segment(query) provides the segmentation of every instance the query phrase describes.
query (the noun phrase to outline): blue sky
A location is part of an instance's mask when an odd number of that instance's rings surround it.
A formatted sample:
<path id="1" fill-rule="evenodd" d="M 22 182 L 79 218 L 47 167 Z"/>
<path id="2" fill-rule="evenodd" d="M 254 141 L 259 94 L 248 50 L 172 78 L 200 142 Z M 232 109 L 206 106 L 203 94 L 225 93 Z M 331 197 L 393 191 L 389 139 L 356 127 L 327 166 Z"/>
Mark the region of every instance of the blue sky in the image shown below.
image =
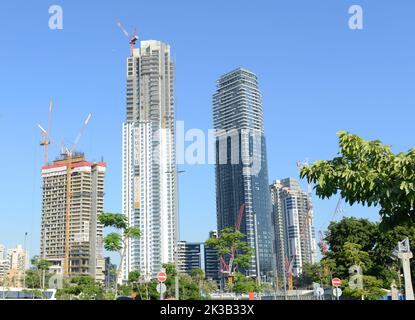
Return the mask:
<path id="1" fill-rule="evenodd" d="M 86 115 L 93 111 L 93 118 L 83 137 L 79 147 L 92 160 L 101 160 L 101 155 L 108 164 L 105 206 L 107 211 L 118 212 L 121 208 L 121 124 L 125 115 L 125 60 L 129 52 L 128 42 L 114 22 L 118 18 L 128 30 L 137 29 L 141 39 L 157 39 L 170 43 L 176 62 L 177 120 L 184 120 L 186 129 L 195 128 L 206 130 L 212 127 L 211 97 L 215 89 L 215 81 L 222 74 L 240 66 L 250 69 L 258 75 L 263 96 L 270 180 L 298 175 L 296 161 L 307 158 L 311 161 L 334 157 L 338 149 L 336 131 L 347 130 L 369 139 L 379 139 L 393 146 L 394 152 L 405 151 L 414 146 L 415 68 L 413 35 L 415 30 L 414 1 L 310 0 L 268 1 L 220 0 L 198 1 L 191 0 L 169 1 L 73 1 L 2 1 L 0 5 L 0 134 L 1 140 L 0 175 L 0 242 L 10 247 L 23 242 L 24 232 L 29 232 L 28 248 L 33 255 L 39 252 L 41 189 L 40 169 L 42 162 L 42 150 L 39 145 L 40 136 L 37 124 L 46 122 L 49 98 L 53 97 L 55 105 L 52 134 L 56 140 L 73 141 Z M 216 225 L 215 205 L 214 166 L 185 166 L 180 179 L 181 239 L 202 242 Z M 325 228 L 332 215 L 338 199 L 322 201 L 314 198 L 316 231 Z M 364 12 L 364 30 L 354 32 L 348 28 L 348 8 L 354 4 L 362 5 Z M 52 31 L 48 27 L 48 9 L 53 3 L 63 6 L 64 29 Z M 378 219 L 377 209 L 344 206 L 345 214 Z M 59 151 L 51 147 L 52 156 Z"/>

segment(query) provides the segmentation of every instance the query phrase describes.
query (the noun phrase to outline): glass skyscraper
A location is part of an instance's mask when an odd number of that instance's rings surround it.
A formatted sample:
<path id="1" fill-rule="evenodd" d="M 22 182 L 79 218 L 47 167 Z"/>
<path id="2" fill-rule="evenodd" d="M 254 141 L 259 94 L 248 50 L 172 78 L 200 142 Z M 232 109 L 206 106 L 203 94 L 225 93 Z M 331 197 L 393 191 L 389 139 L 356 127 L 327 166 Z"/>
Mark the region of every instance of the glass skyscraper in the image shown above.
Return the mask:
<path id="1" fill-rule="evenodd" d="M 272 211 L 269 186 L 265 138 L 264 134 L 262 100 L 258 86 L 257 75 L 245 69 L 239 68 L 220 77 L 217 83 L 217 90 L 213 97 L 213 105 L 214 127 L 216 131 L 215 141 L 216 145 L 216 187 L 217 221 L 219 234 L 224 228 L 234 228 L 237 224 L 240 207 L 245 205 L 240 227 L 240 231 L 245 234 L 247 243 L 254 251 L 249 267 L 240 271 L 248 275 L 257 276 L 259 267 L 261 276 L 273 276 L 275 269 L 274 238 L 273 231 Z"/>

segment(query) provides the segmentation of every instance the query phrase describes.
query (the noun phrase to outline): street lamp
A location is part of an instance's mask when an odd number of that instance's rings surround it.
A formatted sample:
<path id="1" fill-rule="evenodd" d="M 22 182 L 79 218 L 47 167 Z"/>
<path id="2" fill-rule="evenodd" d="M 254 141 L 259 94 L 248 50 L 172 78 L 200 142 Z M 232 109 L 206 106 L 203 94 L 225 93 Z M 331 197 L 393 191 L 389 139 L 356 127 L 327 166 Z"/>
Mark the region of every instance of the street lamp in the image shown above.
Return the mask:
<path id="1" fill-rule="evenodd" d="M 27 237 L 28 233 L 26 231 L 25 234 L 24 238 L 23 253 L 24 257 L 23 266 L 23 289 L 26 289 L 26 263 L 28 258 L 26 248 Z"/>
<path id="2" fill-rule="evenodd" d="M 179 208 L 178 210 L 179 204 L 179 191 L 178 174 L 184 173 L 186 171 L 182 170 L 178 170 L 177 168 L 174 170 L 168 171 L 165 173 L 172 174 L 176 174 L 177 179 L 176 188 L 177 192 L 176 197 L 176 204 L 175 208 L 176 208 L 175 230 L 175 246 L 174 250 L 175 258 L 175 266 L 176 270 L 175 281 L 175 296 L 176 300 L 179 300 L 179 279 L 178 272 L 179 274 L 178 256 L 178 252 L 179 230 Z"/>

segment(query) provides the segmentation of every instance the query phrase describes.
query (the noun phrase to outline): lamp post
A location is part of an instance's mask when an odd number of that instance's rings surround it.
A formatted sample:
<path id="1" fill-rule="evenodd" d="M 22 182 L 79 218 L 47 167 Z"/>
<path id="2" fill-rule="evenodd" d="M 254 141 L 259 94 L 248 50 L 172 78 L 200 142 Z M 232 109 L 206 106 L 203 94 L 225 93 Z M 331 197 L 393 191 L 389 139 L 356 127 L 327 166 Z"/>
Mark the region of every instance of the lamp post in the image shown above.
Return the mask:
<path id="1" fill-rule="evenodd" d="M 175 266 L 176 270 L 175 281 L 175 299 L 179 301 L 179 278 L 178 271 L 179 273 L 178 254 L 179 230 L 179 191 L 178 174 L 184 173 L 186 171 L 182 170 L 178 170 L 177 168 L 174 170 L 168 171 L 165 173 L 171 174 L 175 174 L 177 183 L 176 184 L 176 188 L 177 192 L 176 197 L 176 204 L 175 208 L 176 212 L 175 227 L 175 241 L 174 239 L 175 245 L 174 251 L 175 257 Z"/>
<path id="2" fill-rule="evenodd" d="M 27 256 L 26 245 L 27 237 L 28 233 L 26 231 L 25 234 L 24 238 L 23 253 L 24 257 L 23 266 L 23 289 L 26 289 L 26 268 Z"/>

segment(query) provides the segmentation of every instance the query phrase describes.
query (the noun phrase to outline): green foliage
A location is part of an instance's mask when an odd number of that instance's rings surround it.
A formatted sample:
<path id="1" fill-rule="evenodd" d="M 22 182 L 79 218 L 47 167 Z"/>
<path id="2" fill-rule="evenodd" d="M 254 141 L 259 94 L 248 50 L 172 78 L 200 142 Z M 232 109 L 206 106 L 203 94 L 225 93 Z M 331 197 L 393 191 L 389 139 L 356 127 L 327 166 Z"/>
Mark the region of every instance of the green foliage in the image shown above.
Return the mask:
<path id="1" fill-rule="evenodd" d="M 121 249 L 122 251 L 122 237 L 120 234 L 116 233 L 109 233 L 104 239 L 104 247 L 107 251 L 114 252 L 119 252 Z"/>
<path id="2" fill-rule="evenodd" d="M 24 293 L 30 294 L 31 298 L 34 299 L 44 299 L 45 297 L 43 291 L 39 289 L 25 289 L 21 291 Z"/>
<path id="3" fill-rule="evenodd" d="M 253 253 L 253 249 L 246 243 L 244 234 L 231 228 L 227 228 L 222 230 L 219 238 L 213 237 L 206 241 L 206 245 L 214 248 L 218 250 L 219 256 L 223 256 L 226 261 L 230 261 L 231 271 L 233 273 L 239 269 L 244 268 L 248 266 L 252 258 Z M 235 256 L 232 261 L 232 252 L 235 252 Z"/>
<path id="4" fill-rule="evenodd" d="M 116 273 L 115 290 L 116 294 L 118 291 L 117 287 L 118 285 L 117 280 L 120 276 L 121 272 L 121 267 L 123 263 L 126 253 L 127 243 L 130 239 L 138 239 L 141 235 L 139 228 L 135 227 L 128 227 L 127 219 L 125 215 L 120 214 L 116 213 L 101 213 L 98 217 L 100 223 L 105 227 L 112 227 L 118 229 L 122 231 L 123 237 L 119 234 L 114 232 L 107 235 L 104 239 L 104 248 L 108 251 L 114 252 L 118 252 L 120 256 L 120 262 Z"/>
<path id="5" fill-rule="evenodd" d="M 51 265 L 51 264 L 48 260 L 42 259 L 38 256 L 34 256 L 31 260 L 31 264 L 38 270 L 45 270 L 47 271 Z"/>
<path id="6" fill-rule="evenodd" d="M 383 282 L 375 277 L 373 276 L 363 276 L 363 289 L 353 289 L 348 286 L 344 289 L 343 294 L 346 298 L 347 297 L 358 300 L 362 298 L 366 300 L 378 300 L 387 294 L 387 291 L 382 288 Z M 344 283 L 347 285 L 347 282 Z"/>
<path id="7" fill-rule="evenodd" d="M 205 272 L 203 270 L 199 268 L 194 268 L 196 269 L 191 270 L 191 277 L 198 281 L 200 281 L 204 280 L 205 276 Z"/>
<path id="8" fill-rule="evenodd" d="M 193 282 L 197 284 L 199 288 L 200 294 L 203 297 L 209 297 L 209 294 L 217 290 L 218 286 L 216 282 L 211 280 L 206 280 L 205 273 L 202 269 L 198 268 L 191 270 L 191 277 L 193 281 Z"/>
<path id="9" fill-rule="evenodd" d="M 180 291 L 180 300 L 200 300 L 202 299 L 200 290 L 198 282 L 194 281 L 189 275 L 185 274 L 181 274 L 179 279 Z"/>
<path id="10" fill-rule="evenodd" d="M 255 279 L 246 276 L 242 274 L 237 272 L 234 276 L 234 282 L 232 290 L 236 293 L 241 294 L 245 294 L 251 292 L 259 292 L 263 291 L 263 287 L 258 285 Z"/>
<path id="11" fill-rule="evenodd" d="M 34 270 L 28 269 L 30 270 L 26 270 L 26 287 L 29 289 L 37 289 L 42 288 L 42 271 L 40 270 Z M 51 276 L 52 276 L 50 273 L 46 272 L 45 277 L 45 283 L 48 283 Z"/>
<path id="12" fill-rule="evenodd" d="M 343 247 L 343 249 L 345 256 L 345 260 L 348 266 L 357 265 L 359 265 L 362 269 L 364 271 L 368 270 L 371 267 L 372 263 L 370 258 L 369 253 L 361 250 L 362 246 L 359 244 L 348 242 L 346 242 Z"/>
<path id="13" fill-rule="evenodd" d="M 69 280 L 69 282 L 65 282 L 63 289 L 58 289 L 56 295 L 57 299 L 64 300 L 104 300 L 107 295 L 105 293 L 103 288 L 100 284 L 95 282 L 94 278 L 89 276 L 82 276 L 78 277 L 74 277 Z"/>
<path id="14" fill-rule="evenodd" d="M 100 223 L 105 227 L 112 227 L 123 230 L 124 229 L 128 227 L 126 215 L 115 213 L 103 213 L 98 216 L 98 218 Z"/>
<path id="15" fill-rule="evenodd" d="M 408 153 L 400 153 L 395 155 L 391 150 L 390 146 L 384 145 L 379 141 L 367 141 L 356 135 L 342 131 L 338 133 L 340 149 L 339 156 L 331 160 L 317 161 L 312 166 L 305 166 L 301 168 L 300 176 L 315 184 L 316 193 L 320 198 L 330 197 L 340 192 L 342 198 L 350 204 L 359 203 L 370 206 L 381 206 L 380 213 L 382 220 L 382 227 L 390 228 L 397 225 L 415 224 L 415 149 L 411 149 Z"/>
<path id="16" fill-rule="evenodd" d="M 367 270 L 372 265 L 370 260 L 371 258 L 366 253 L 370 253 L 376 242 L 376 236 L 378 233 L 378 225 L 366 219 L 359 219 L 351 217 L 352 218 L 344 218 L 339 222 L 334 222 L 330 223 L 325 239 L 329 246 L 329 251 L 326 256 L 322 260 L 322 264 L 329 259 L 335 261 L 335 265 L 330 268 L 335 275 L 344 278 L 349 278 L 349 268 L 354 264 L 353 259 L 356 259 L 360 262 L 366 263 L 360 267 Z"/>
<path id="17" fill-rule="evenodd" d="M 128 280 L 130 283 L 137 282 L 139 281 L 140 277 L 140 272 L 138 271 L 131 271 L 128 275 Z"/>
<path id="18" fill-rule="evenodd" d="M 395 248 L 397 243 L 408 237 L 413 248 L 415 244 L 415 226 L 397 226 L 391 230 L 385 231 L 379 229 L 376 238 L 376 244 L 372 250 L 373 264 L 372 270 L 374 274 L 379 274 L 384 281 L 384 286 L 389 288 L 393 280 L 398 284 L 399 284 L 401 280 L 398 276 L 398 272 L 400 268 L 400 262 L 392 260 L 390 257 L 391 253 Z M 411 259 L 411 266 L 412 280 L 415 284 L 415 259 Z"/>
<path id="19" fill-rule="evenodd" d="M 210 292 L 216 290 L 217 286 L 214 282 L 205 280 L 204 272 L 200 269 L 196 269 L 192 270 L 191 275 L 177 273 L 176 268 L 174 263 L 168 263 L 163 265 L 163 267 L 166 271 L 167 277 L 165 284 L 167 288 L 166 299 L 173 299 L 175 296 L 175 276 L 178 275 L 179 279 L 179 292 L 180 300 L 201 300 L 207 297 Z"/>
<path id="20" fill-rule="evenodd" d="M 337 276 L 341 278 L 346 287 L 345 296 L 355 299 L 360 299 L 362 295 L 367 299 L 377 299 L 385 294 L 383 288 L 389 289 L 393 281 L 397 284 L 399 289 L 403 287 L 399 276 L 400 272 L 400 261 L 395 261 L 390 258 L 391 254 L 398 242 L 403 240 L 408 237 L 411 243 L 415 243 L 415 226 L 398 226 L 385 232 L 380 224 L 371 222 L 366 219 L 344 218 L 340 221 L 331 223 L 326 234 L 325 239 L 328 244 L 329 250 L 318 264 L 311 266 L 303 266 L 302 284 L 308 285 L 312 282 L 318 282 L 318 275 L 324 265 L 328 266 L 331 272 L 329 276 Z M 364 290 L 354 290 L 347 287 L 347 279 L 349 279 L 349 268 L 355 264 L 359 265 L 363 270 L 363 274 Z M 412 261 L 412 278 L 415 282 L 414 270 L 415 266 L 414 261 Z M 323 284 L 330 285 L 330 282 L 320 279 Z"/>
<path id="21" fill-rule="evenodd" d="M 138 227 L 125 227 L 123 233 L 124 237 L 132 239 L 137 239 L 141 236 L 141 232 Z"/>

